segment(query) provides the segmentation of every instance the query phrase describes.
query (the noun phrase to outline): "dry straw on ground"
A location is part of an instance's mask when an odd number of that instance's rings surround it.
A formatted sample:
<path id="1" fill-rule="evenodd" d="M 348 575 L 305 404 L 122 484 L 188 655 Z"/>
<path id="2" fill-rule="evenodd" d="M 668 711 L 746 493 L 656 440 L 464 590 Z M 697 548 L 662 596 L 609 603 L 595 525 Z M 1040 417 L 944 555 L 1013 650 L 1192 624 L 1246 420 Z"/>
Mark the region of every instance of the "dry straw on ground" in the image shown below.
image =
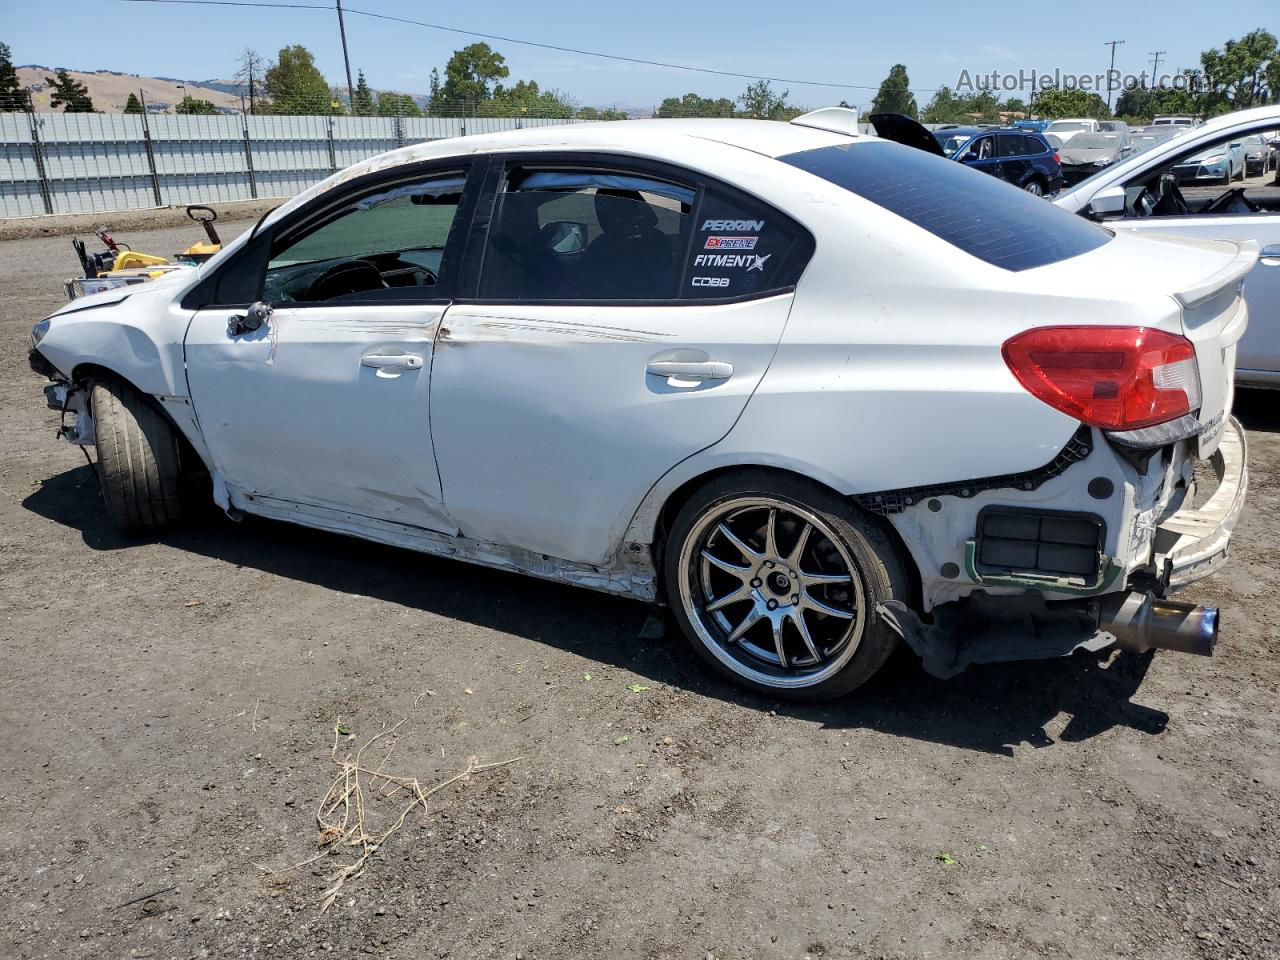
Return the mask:
<path id="1" fill-rule="evenodd" d="M 475 774 L 516 763 L 521 757 L 490 763 L 480 763 L 476 757 L 470 757 L 465 769 L 451 777 L 427 788 L 417 778 L 383 772 L 398 742 L 396 735 L 404 720 L 370 738 L 352 754 L 339 760 L 337 750 L 343 732 L 340 718 L 335 724 L 331 759 L 337 767 L 335 778 L 319 805 L 316 814 L 320 852 L 305 860 L 278 871 L 260 868 L 273 875 L 295 870 L 347 848 L 359 850 L 354 859 L 337 867 L 321 897 L 320 913 L 327 911 L 348 881 L 360 875 L 373 856 L 404 824 L 414 809 L 420 806 L 425 817 L 428 798 L 444 789 Z M 367 801 L 378 795 L 384 798 L 394 797 L 403 790 L 408 798 L 395 817 L 383 830 L 373 831 L 367 819 Z M 374 769 L 364 765 L 364 752 L 380 740 L 387 751 Z"/>

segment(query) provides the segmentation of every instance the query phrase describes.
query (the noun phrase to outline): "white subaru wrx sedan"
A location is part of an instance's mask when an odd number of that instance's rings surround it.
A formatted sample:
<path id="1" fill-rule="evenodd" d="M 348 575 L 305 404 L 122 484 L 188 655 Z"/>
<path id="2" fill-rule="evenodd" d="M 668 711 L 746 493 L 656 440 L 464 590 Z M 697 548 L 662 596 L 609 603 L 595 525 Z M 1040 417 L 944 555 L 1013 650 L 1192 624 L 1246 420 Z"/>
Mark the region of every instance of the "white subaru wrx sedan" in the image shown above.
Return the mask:
<path id="1" fill-rule="evenodd" d="M 857 135 L 852 113 L 827 109 L 794 121 L 664 120 L 550 127 L 426 143 L 375 157 L 334 175 L 281 207 L 191 274 L 77 300 L 34 327 L 32 360 L 72 442 L 93 447 L 110 517 L 128 531 L 151 531 L 178 520 L 194 474 L 230 516 L 260 515 L 668 605 L 700 656 L 727 678 L 775 697 L 810 699 L 843 694 L 869 679 L 902 639 L 941 677 L 980 661 L 1045 658 L 1115 644 L 1210 653 L 1217 634 L 1216 611 L 1164 598 L 1222 564 L 1246 488 L 1243 435 L 1230 414 L 1235 344 L 1247 326 L 1240 281 L 1257 259 L 1256 245 L 1118 235 L 965 166 L 883 139 Z"/>

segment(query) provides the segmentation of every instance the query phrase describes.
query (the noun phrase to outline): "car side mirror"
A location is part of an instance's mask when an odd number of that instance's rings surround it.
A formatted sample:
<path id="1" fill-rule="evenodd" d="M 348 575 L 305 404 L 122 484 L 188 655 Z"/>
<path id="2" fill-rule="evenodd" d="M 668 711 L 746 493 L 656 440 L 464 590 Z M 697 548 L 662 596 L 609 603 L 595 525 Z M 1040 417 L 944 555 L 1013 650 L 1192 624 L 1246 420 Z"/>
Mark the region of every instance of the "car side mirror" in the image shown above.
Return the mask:
<path id="1" fill-rule="evenodd" d="M 1088 209 L 1090 215 L 1097 218 L 1108 216 L 1123 215 L 1126 210 L 1126 195 L 1124 187 L 1119 185 L 1114 185 L 1098 191 L 1091 200 Z"/>
<path id="2" fill-rule="evenodd" d="M 547 246 L 550 251 L 558 255 L 570 255 L 582 252 L 586 246 L 587 229 L 585 224 L 579 222 L 565 221 L 551 221 L 543 227 L 544 234 L 547 238 Z"/>
<path id="3" fill-rule="evenodd" d="M 236 336 L 258 330 L 267 322 L 273 311 L 273 307 L 269 303 L 258 301 L 249 306 L 243 315 L 234 315 L 228 319 L 228 336 Z"/>

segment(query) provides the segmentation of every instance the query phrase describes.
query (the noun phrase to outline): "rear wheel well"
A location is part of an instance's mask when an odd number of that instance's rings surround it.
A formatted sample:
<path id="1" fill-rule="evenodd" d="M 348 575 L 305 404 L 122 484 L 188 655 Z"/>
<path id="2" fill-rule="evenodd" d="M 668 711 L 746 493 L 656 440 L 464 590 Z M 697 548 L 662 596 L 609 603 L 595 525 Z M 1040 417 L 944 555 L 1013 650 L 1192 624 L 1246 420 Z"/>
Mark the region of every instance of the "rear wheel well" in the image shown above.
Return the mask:
<path id="1" fill-rule="evenodd" d="M 865 515 L 883 531 L 895 548 L 909 581 L 910 595 L 908 603 L 918 609 L 922 593 L 921 578 L 913 557 L 895 527 L 883 516 L 871 513 L 854 504 L 852 498 L 841 494 L 832 488 L 801 473 L 781 468 L 751 464 L 743 464 L 718 468 L 691 478 L 673 491 L 667 498 L 657 516 L 652 544 L 652 558 L 655 570 L 659 572 L 659 601 L 667 602 L 661 588 L 665 578 L 661 576 L 670 531 L 678 514 L 698 489 L 718 478 L 743 470 L 773 474 L 781 478 L 799 478 L 811 483 L 817 483 L 835 495 L 846 499 Z"/>

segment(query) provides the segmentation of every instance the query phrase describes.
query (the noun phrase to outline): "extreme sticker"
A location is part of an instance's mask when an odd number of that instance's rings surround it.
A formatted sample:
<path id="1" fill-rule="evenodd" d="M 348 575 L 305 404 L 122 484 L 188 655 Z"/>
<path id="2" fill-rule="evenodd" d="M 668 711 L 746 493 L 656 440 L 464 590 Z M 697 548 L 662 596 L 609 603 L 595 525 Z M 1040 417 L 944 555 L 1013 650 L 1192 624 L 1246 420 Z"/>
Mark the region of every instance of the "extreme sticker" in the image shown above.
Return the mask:
<path id="1" fill-rule="evenodd" d="M 758 233 L 764 229 L 765 220 L 727 219 L 706 219 L 701 227 L 701 231 L 736 232 L 754 231 Z"/>
<path id="2" fill-rule="evenodd" d="M 730 278 L 726 277 L 693 277 L 691 280 L 691 285 L 697 287 L 706 287 L 727 288 L 730 284 Z"/>
<path id="3" fill-rule="evenodd" d="M 705 241 L 704 249 L 728 249 L 751 250 L 755 248 L 758 238 L 757 236 L 708 236 Z"/>

